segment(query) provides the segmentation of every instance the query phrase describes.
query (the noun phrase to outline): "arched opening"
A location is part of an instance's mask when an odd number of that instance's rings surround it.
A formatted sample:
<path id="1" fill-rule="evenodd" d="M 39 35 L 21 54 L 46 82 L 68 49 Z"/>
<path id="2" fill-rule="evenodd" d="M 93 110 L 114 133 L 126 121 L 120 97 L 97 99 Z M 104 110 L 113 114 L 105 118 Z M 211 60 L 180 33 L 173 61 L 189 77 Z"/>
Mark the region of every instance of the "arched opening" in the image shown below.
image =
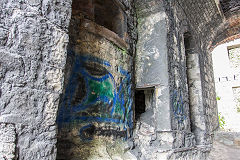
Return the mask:
<path id="1" fill-rule="evenodd" d="M 239 78 L 240 50 L 240 38 L 232 41 L 218 45 L 212 52 L 215 82 L 217 97 L 216 96 L 218 107 L 219 121 L 220 129 L 224 131 L 240 132 L 240 118 L 239 101 L 240 99 L 239 90 L 240 83 Z"/>
<path id="2" fill-rule="evenodd" d="M 215 134 L 214 150 L 219 150 L 217 143 L 221 142 L 225 145 L 231 146 L 232 149 L 238 145 L 239 133 L 239 118 L 240 116 L 237 109 L 239 93 L 238 82 L 238 70 L 236 73 L 238 55 L 239 37 L 240 39 L 239 31 L 240 27 L 239 10 L 239 1 L 235 0 L 220 0 L 220 2 L 225 20 L 217 29 L 211 45 L 212 49 L 212 54 L 214 75 L 216 92 L 216 96 L 218 111 L 219 130 Z M 224 154 L 228 154 L 229 147 Z"/>

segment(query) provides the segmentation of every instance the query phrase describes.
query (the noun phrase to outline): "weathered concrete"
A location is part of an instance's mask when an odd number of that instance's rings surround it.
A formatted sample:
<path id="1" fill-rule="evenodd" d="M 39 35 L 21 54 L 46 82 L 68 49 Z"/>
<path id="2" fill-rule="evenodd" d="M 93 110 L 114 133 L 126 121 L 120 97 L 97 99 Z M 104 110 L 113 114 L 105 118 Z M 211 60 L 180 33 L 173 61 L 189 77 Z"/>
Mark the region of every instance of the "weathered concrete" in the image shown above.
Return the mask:
<path id="1" fill-rule="evenodd" d="M 154 117 L 154 128 L 160 131 L 166 130 L 170 130 L 170 114 L 169 102 L 168 78 L 167 55 L 167 48 L 166 43 L 167 39 L 166 20 L 166 15 L 164 11 L 163 4 L 160 2 L 153 1 L 148 4 L 142 3 L 137 4 L 138 24 L 138 29 L 139 39 L 137 44 L 136 65 L 136 88 L 146 88 L 150 86 L 155 86 L 156 88 L 154 92 L 155 105 L 152 108 L 153 113 Z M 156 3 L 158 10 L 152 13 L 145 7 L 152 3 Z"/>

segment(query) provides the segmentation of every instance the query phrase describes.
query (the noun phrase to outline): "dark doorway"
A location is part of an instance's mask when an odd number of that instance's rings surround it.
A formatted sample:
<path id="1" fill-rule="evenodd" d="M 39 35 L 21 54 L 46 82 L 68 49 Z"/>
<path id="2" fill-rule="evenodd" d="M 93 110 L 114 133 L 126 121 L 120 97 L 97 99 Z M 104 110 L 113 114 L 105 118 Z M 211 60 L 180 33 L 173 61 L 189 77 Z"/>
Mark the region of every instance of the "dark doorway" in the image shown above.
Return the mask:
<path id="1" fill-rule="evenodd" d="M 135 120 L 137 121 L 140 117 L 140 115 L 146 111 L 145 97 L 144 90 L 136 90 L 135 93 Z"/>

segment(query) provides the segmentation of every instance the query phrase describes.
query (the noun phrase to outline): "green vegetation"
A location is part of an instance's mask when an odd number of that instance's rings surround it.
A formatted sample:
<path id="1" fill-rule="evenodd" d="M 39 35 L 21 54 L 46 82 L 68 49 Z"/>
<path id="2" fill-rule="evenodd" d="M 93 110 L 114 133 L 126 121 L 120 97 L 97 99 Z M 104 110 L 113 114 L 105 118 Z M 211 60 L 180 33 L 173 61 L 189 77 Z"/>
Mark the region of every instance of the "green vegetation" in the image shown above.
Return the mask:
<path id="1" fill-rule="evenodd" d="M 216 96 L 216 99 L 217 101 L 221 99 L 219 96 Z"/>
<path id="2" fill-rule="evenodd" d="M 219 125 L 221 129 L 224 129 L 225 124 L 225 120 L 224 116 L 221 115 L 221 112 L 219 112 L 218 115 L 219 121 Z"/>
<path id="3" fill-rule="evenodd" d="M 121 48 L 115 44 L 112 43 L 113 45 L 117 50 L 118 51 L 120 52 L 124 55 L 128 53 L 127 49 Z"/>
<path id="4" fill-rule="evenodd" d="M 123 48 L 116 47 L 118 51 L 120 51 L 123 55 L 127 54 L 127 50 L 125 49 L 121 49 Z"/>
<path id="5" fill-rule="evenodd" d="M 237 112 L 240 113 L 240 106 L 237 107 Z"/>

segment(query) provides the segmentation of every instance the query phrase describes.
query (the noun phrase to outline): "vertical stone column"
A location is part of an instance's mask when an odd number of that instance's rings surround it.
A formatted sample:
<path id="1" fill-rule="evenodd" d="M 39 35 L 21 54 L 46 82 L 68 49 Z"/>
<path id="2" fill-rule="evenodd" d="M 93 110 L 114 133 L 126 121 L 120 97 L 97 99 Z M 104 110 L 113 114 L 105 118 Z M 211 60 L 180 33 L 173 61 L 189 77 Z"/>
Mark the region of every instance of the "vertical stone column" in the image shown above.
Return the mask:
<path id="1" fill-rule="evenodd" d="M 186 57 L 187 76 L 188 86 L 189 106 L 190 112 L 191 128 L 191 132 L 193 132 L 195 136 L 196 142 L 197 145 L 201 145 L 205 144 L 206 140 L 206 132 L 207 128 L 206 123 L 205 108 L 203 104 L 203 95 L 200 68 L 199 55 L 196 50 L 196 43 L 191 34 L 191 33 L 188 32 L 184 34 L 185 55 Z"/>
<path id="2" fill-rule="evenodd" d="M 67 60 L 64 92 L 60 106 L 57 119 L 58 127 L 58 154 L 57 159 L 113 159 L 117 158 L 124 159 L 125 150 L 124 145 L 125 141 L 132 135 L 133 123 L 133 113 L 132 106 L 133 102 L 132 87 L 132 70 L 133 60 L 127 50 L 128 44 L 115 33 L 109 29 L 96 23 L 92 20 L 87 19 L 82 13 L 76 12 L 72 17 L 69 29 L 70 42 L 68 46 L 68 56 Z M 103 19 L 100 19 L 103 24 Z"/>
<path id="3" fill-rule="evenodd" d="M 145 98 L 151 98 L 152 103 L 147 103 L 149 100 L 145 102 L 146 104 L 146 111 L 142 113 L 138 121 L 137 121 L 135 142 L 140 152 L 139 157 L 146 159 L 154 159 L 157 157 L 160 159 L 166 159 L 167 153 L 162 153 L 166 150 L 172 148 L 174 138 L 173 138 L 171 122 L 171 110 L 169 85 L 168 50 L 167 41 L 168 43 L 167 37 L 168 33 L 167 28 L 168 23 L 163 1 L 151 0 L 146 2 L 140 1 L 136 3 L 138 23 L 138 38 L 136 58 L 136 88 L 138 89 L 145 90 Z M 149 89 L 152 93 L 152 95 L 147 94 Z"/>
<path id="4" fill-rule="evenodd" d="M 205 140 L 206 126 L 205 118 L 206 119 L 203 105 L 202 98 L 202 90 L 200 74 L 199 57 L 199 55 L 195 53 L 190 53 L 186 50 L 187 54 L 186 56 L 187 62 L 187 69 L 189 92 L 189 101 L 190 109 L 191 125 L 191 129 L 195 136 L 197 145 L 198 144 L 204 144 Z"/>

